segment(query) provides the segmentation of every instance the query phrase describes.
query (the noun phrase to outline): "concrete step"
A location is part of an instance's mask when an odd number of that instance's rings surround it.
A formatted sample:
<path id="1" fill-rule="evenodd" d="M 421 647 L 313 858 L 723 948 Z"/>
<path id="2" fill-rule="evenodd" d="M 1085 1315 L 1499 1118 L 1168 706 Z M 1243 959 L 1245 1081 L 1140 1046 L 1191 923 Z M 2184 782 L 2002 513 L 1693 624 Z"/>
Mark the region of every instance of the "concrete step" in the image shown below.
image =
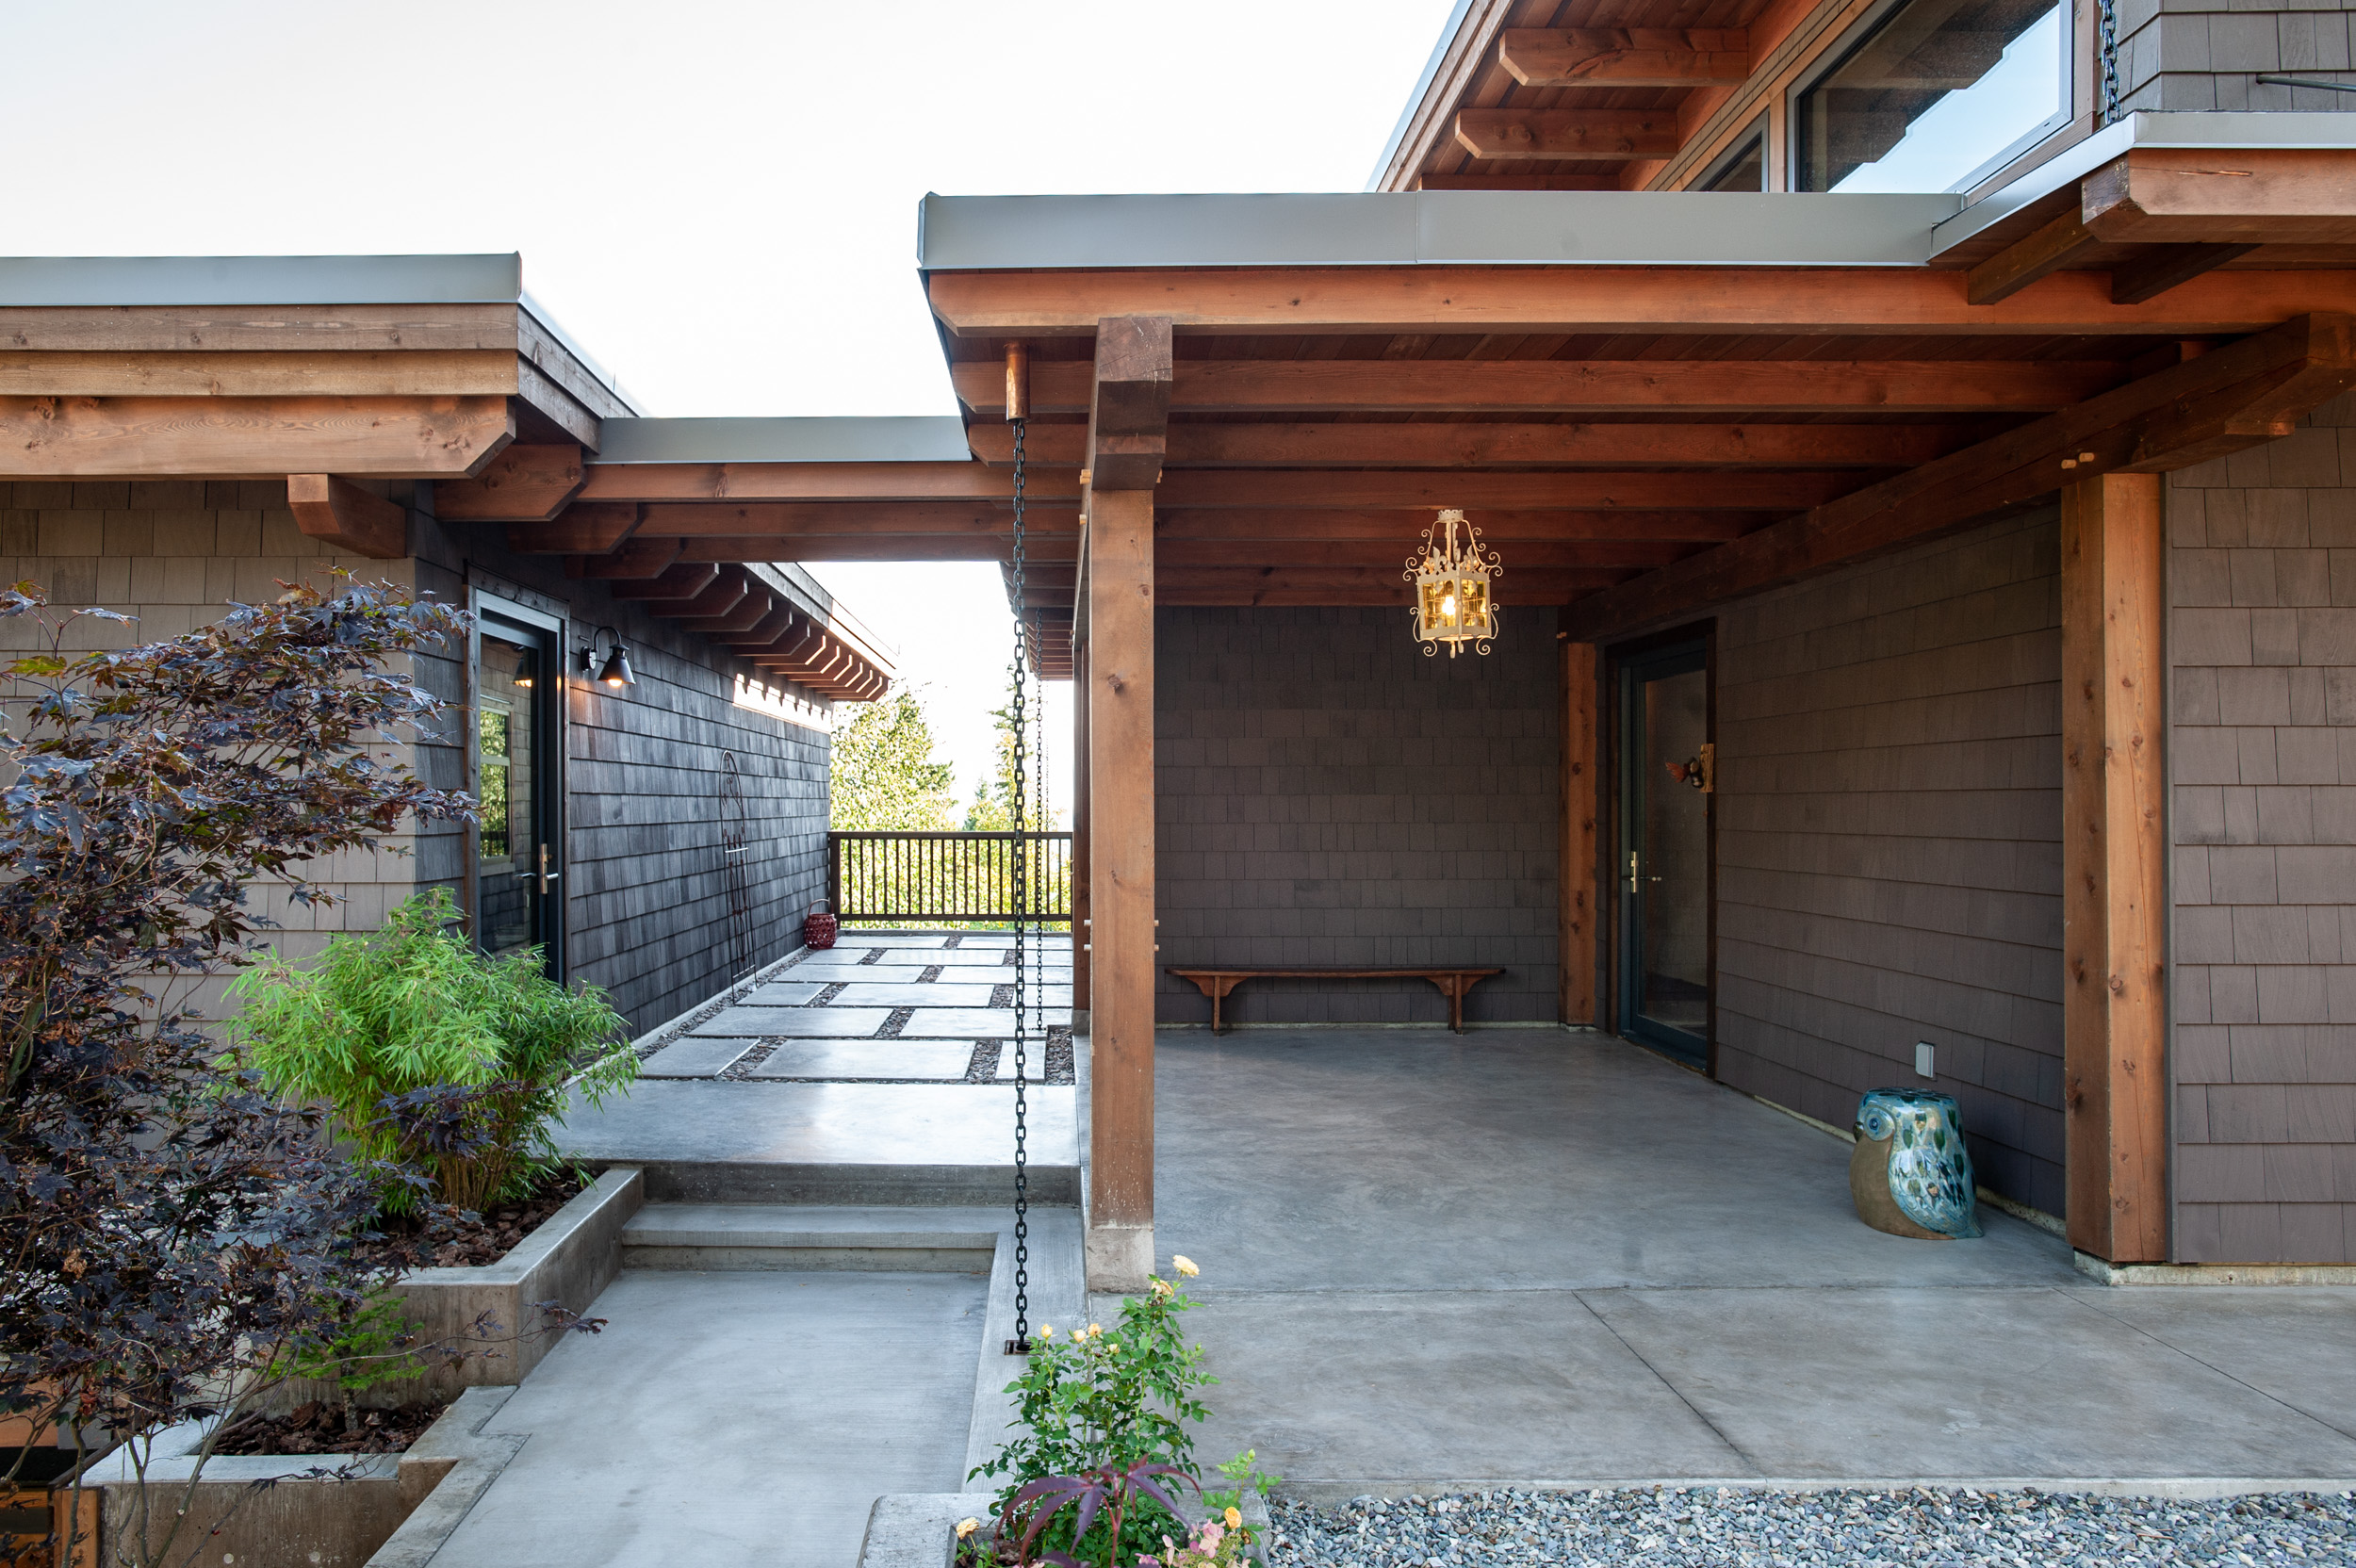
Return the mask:
<path id="1" fill-rule="evenodd" d="M 620 1260 L 624 1268 L 720 1271 L 753 1270 L 891 1271 L 990 1273 L 1001 1233 L 1012 1227 L 1011 1208 L 837 1206 L 750 1203 L 652 1203 L 640 1210 L 622 1229 Z"/>

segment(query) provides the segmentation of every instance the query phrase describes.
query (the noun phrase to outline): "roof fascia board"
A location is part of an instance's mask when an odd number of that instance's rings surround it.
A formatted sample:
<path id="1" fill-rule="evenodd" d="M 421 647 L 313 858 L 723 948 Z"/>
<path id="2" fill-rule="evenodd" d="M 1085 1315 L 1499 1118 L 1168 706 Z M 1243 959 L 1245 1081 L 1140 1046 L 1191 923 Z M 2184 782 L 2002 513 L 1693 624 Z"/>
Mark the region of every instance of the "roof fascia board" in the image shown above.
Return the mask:
<path id="1" fill-rule="evenodd" d="M 2234 111 L 2135 112 L 2104 128 L 1936 226 L 1929 254 L 1935 258 L 2135 148 L 2229 150 L 2282 149 L 2356 149 L 2356 117 L 2343 114 Z"/>
<path id="2" fill-rule="evenodd" d="M 926 197 L 920 264 L 924 270 L 1080 270 L 1202 267 L 1483 265 L 1911 266 L 1926 261 L 1933 226 L 1957 212 L 1961 198 L 1949 193 L 1856 195 L 1693 192 L 1419 191 L 1347 194 L 1024 197 Z"/>
<path id="3" fill-rule="evenodd" d="M 962 418 L 956 416 L 886 417 L 744 417 L 616 418 L 601 421 L 598 464 L 905 462 L 971 462 Z"/>
<path id="4" fill-rule="evenodd" d="M 1460 94 L 1464 57 L 1480 58 L 1511 8 L 1509 0 L 1456 0 L 1422 71 L 1405 101 L 1400 114 L 1364 188 L 1370 193 L 1383 189 L 1402 149 L 1432 101 L 1434 84 L 1446 69 L 1448 78 L 1448 102 L 1452 103 Z M 1468 34 L 1465 22 L 1477 4 L 1484 8 L 1477 40 Z"/>
<path id="5" fill-rule="evenodd" d="M 788 562 L 747 563 L 746 570 L 768 590 L 786 598 L 794 607 L 859 653 L 888 677 L 896 674 L 897 649 L 883 641 L 835 599 L 833 596 L 799 564 Z"/>
<path id="6" fill-rule="evenodd" d="M 539 302 L 527 292 L 519 290 L 518 305 L 546 333 L 564 349 L 592 379 L 600 384 L 637 416 L 645 416 L 645 404 L 625 387 L 616 377 L 584 349 Z"/>

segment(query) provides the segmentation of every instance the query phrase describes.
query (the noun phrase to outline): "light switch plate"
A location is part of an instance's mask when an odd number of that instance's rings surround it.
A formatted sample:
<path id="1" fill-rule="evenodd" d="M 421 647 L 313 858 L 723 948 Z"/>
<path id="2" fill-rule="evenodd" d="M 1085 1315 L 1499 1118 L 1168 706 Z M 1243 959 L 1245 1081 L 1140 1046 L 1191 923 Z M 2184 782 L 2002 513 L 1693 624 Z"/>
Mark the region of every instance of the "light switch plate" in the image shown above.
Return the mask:
<path id="1" fill-rule="evenodd" d="M 1929 1042 L 1918 1042 L 1915 1048 L 1915 1070 L 1918 1076 L 1927 1080 L 1935 1077 L 1934 1068 L 1935 1047 Z"/>

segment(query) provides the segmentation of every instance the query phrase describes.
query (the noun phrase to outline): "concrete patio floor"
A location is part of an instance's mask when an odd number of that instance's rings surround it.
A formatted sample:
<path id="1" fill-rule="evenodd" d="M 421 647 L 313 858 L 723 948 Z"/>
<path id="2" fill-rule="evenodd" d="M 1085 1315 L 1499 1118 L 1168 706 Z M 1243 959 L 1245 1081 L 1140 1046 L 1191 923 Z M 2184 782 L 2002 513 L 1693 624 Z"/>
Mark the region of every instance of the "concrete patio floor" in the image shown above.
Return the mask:
<path id="1" fill-rule="evenodd" d="M 1950 1480 L 2356 1478 L 2356 1289 L 2100 1286 L 2075 1272 L 2066 1243 L 2025 1223 L 1984 1209 L 1985 1239 L 1917 1243 L 1867 1230 L 1850 1210 L 1844 1142 L 1612 1037 L 1551 1032 L 1260 1031 L 1224 1037 L 1169 1030 L 1157 1042 L 1157 1248 L 1203 1266 L 1189 1324 L 1220 1378 L 1201 1451 L 1213 1461 L 1252 1445 L 1297 1495 L 1341 1496 L 1516 1482 L 1757 1478 Z"/>

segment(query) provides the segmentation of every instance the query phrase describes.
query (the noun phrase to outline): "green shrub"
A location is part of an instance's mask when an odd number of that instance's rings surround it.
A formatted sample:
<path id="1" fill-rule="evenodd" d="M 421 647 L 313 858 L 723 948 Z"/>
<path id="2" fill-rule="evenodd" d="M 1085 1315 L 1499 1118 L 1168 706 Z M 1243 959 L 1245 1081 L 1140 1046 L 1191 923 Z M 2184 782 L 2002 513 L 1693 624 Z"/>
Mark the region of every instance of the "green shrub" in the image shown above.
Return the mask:
<path id="1" fill-rule="evenodd" d="M 273 957 L 240 974 L 231 992 L 243 1005 L 235 1026 L 234 1056 L 289 1102 L 325 1103 L 361 1155 L 427 1170 L 434 1200 L 474 1210 L 522 1192 L 557 1161 L 548 1127 L 564 1108 L 566 1084 L 577 1071 L 591 1104 L 629 1087 L 636 1062 L 609 1049 L 625 1023 L 596 988 L 570 989 L 546 977 L 536 949 L 497 958 L 482 953 L 450 928 L 459 914 L 447 890 L 436 889 L 407 900 L 374 935 L 333 937 L 316 968 L 301 972 Z M 448 1085 L 466 1089 L 466 1136 L 421 1139 L 415 1126 L 386 1115 L 387 1102 Z M 385 1196 L 388 1210 L 412 1207 L 415 1195 L 394 1189 Z"/>

